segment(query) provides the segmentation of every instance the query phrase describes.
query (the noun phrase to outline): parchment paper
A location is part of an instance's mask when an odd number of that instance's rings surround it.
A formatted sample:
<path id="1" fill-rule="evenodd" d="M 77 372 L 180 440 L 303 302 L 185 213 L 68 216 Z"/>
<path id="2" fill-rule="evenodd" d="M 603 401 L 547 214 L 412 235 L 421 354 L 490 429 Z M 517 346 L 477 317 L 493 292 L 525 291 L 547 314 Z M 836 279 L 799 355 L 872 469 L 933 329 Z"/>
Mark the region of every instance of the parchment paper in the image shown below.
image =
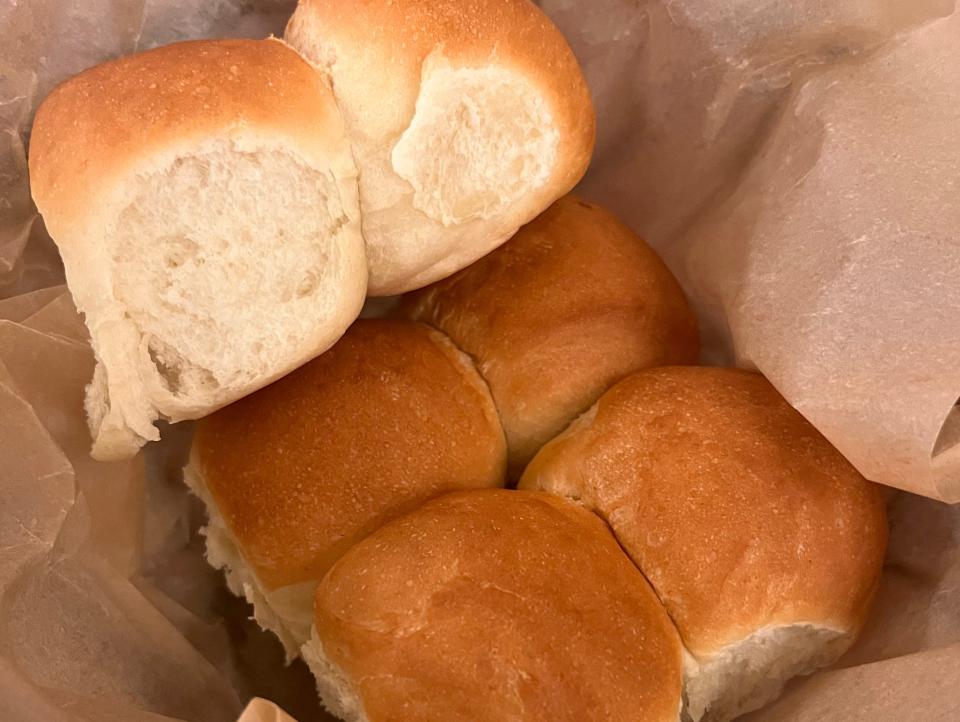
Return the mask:
<path id="1" fill-rule="evenodd" d="M 237 722 L 297 722 L 273 703 L 267 700 L 260 698 L 253 698 Z"/>
<path id="2" fill-rule="evenodd" d="M 710 360 L 755 365 L 871 479 L 941 499 L 960 501 L 960 322 L 958 229 L 960 225 L 960 19 L 951 0 L 728 0 L 544 0 L 540 3 L 566 33 L 585 68 L 599 111 L 598 153 L 581 192 L 614 208 L 661 251 L 681 278 L 702 315 Z M 94 463 L 80 406 L 93 361 L 84 330 L 66 291 L 57 254 L 29 200 L 25 156 L 30 118 L 39 99 L 69 74 L 110 57 L 182 38 L 280 33 L 293 4 L 285 0 L 0 0 L 0 720 L 79 721 L 235 720 L 246 700 L 258 695 L 274 701 L 302 722 L 323 719 L 305 666 L 284 667 L 278 644 L 246 618 L 249 612 L 202 559 L 201 512 L 178 478 L 191 428 L 183 424 L 163 429 L 164 441 L 133 462 Z M 833 720 L 952 720 L 960 717 L 960 508 L 900 492 L 891 498 L 891 544 L 877 606 L 863 637 L 837 668 L 791 684 L 781 701 L 749 718 L 754 722 Z M 288 721 L 275 704 L 252 702 L 243 722 Z"/>

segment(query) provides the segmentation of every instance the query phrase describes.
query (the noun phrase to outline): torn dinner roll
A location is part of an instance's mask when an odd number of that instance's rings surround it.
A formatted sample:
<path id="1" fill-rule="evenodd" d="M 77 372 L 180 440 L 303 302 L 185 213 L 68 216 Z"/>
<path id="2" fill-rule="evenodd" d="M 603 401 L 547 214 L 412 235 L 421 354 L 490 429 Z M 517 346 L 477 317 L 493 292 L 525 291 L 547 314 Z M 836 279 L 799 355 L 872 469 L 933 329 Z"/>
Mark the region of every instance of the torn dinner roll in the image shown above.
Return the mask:
<path id="1" fill-rule="evenodd" d="M 381 528 L 352 548 L 337 562 L 317 588 L 314 635 L 302 652 L 315 675 L 324 704 L 335 714 L 350 722 L 429 722 L 570 721 L 677 722 L 681 699 L 681 644 L 661 604 L 600 519 L 574 504 L 545 494 L 499 490 L 456 492 L 439 498 Z"/>
<path id="2" fill-rule="evenodd" d="M 230 589 L 252 601 L 259 623 L 277 633 L 292 656 L 307 638 L 311 624 L 313 591 L 323 574 L 351 545 L 392 518 L 443 492 L 505 484 L 505 441 L 490 394 L 468 358 L 439 333 L 422 325 L 404 321 L 358 320 L 331 350 L 278 382 L 202 420 L 197 427 L 186 479 L 206 503 L 210 519 L 206 534 L 209 559 L 214 566 L 225 568 Z"/>
<path id="3" fill-rule="evenodd" d="M 639 371 L 613 387 L 564 433 L 544 447 L 525 471 L 519 486 L 575 499 L 607 521 L 620 543 L 650 582 L 672 618 L 689 653 L 684 684 L 688 719 L 729 720 L 774 698 L 786 680 L 830 664 L 849 647 L 864 622 L 881 574 L 887 535 L 884 501 L 879 488 L 865 480 L 762 376 L 745 371 L 714 368 L 674 367 Z"/>
<path id="4" fill-rule="evenodd" d="M 160 438 L 154 421 L 195 419 L 269 383 L 327 349 L 357 316 L 366 290 L 366 268 L 360 228 L 355 167 L 332 94 L 312 67 L 287 45 L 274 39 L 181 42 L 99 65 L 59 85 L 40 106 L 33 126 L 29 163 L 33 197 L 62 256 L 70 289 L 89 329 L 98 364 L 86 400 L 95 458 L 108 459 L 130 456 L 149 440 Z"/>
<path id="5" fill-rule="evenodd" d="M 345 119 L 360 174 L 360 199 L 373 295 L 392 295 L 425 285 L 470 264 L 502 242 L 576 184 L 587 168 L 594 144 L 595 120 L 589 92 L 576 59 L 560 32 L 535 4 L 526 0 L 302 0 L 287 27 L 284 38 L 314 63 L 329 79 Z"/>
<path id="6" fill-rule="evenodd" d="M 436 326 L 475 359 L 492 392 L 502 418 L 509 445 L 511 474 L 516 477 L 538 449 L 593 403 L 610 386 L 634 370 L 650 366 L 696 363 L 698 356 L 697 324 L 678 283 L 654 251 L 605 209 L 568 195 L 518 232 L 507 244 L 455 275 L 403 298 L 401 314 Z"/>

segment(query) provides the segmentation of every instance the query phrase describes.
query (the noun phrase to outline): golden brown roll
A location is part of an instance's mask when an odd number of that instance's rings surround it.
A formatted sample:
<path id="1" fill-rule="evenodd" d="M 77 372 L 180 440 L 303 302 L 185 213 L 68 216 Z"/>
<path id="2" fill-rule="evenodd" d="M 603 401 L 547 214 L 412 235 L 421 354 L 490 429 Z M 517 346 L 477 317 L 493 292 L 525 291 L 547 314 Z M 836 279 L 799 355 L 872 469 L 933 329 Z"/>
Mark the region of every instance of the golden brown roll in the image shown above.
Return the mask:
<path id="1" fill-rule="evenodd" d="M 654 251 L 606 210 L 568 195 L 518 232 L 508 243 L 452 277 L 404 297 L 402 314 L 437 327 L 474 358 L 492 392 L 503 421 L 509 445 L 510 473 L 516 477 L 537 450 L 596 400 L 608 387 L 633 370 L 650 366 L 695 363 L 699 355 L 696 321 L 676 280 Z"/>
<path id="2" fill-rule="evenodd" d="M 677 367 L 639 371 L 615 386 L 565 432 L 543 448 L 526 470 L 519 486 L 577 499 L 608 521 L 619 541 L 652 585 L 674 621 L 690 655 L 686 672 L 687 712 L 692 719 L 728 720 L 775 697 L 785 680 L 833 662 L 850 644 L 863 623 L 880 576 L 887 534 L 884 504 L 879 488 L 866 481 L 761 375 L 732 369 Z"/>
<path id="3" fill-rule="evenodd" d="M 661 604 L 600 519 L 566 500 L 537 493 L 485 490 L 448 494 L 383 527 L 346 552 L 317 588 L 314 635 L 302 652 L 316 675 L 325 705 L 345 720 L 422 722 L 567 721 L 676 722 L 680 710 L 681 644 Z"/>
<path id="4" fill-rule="evenodd" d="M 312 594 L 317 582 L 337 558 L 355 542 L 390 519 L 445 491 L 503 485 L 505 465 L 505 441 L 489 392 L 469 360 L 442 335 L 422 325 L 404 321 L 359 320 L 330 351 L 281 380 L 199 422 L 187 478 L 206 503 L 209 511 L 208 556 L 214 565 L 225 568 L 231 589 L 253 601 L 260 623 L 278 633 L 291 653 L 306 640 L 310 628 Z"/>

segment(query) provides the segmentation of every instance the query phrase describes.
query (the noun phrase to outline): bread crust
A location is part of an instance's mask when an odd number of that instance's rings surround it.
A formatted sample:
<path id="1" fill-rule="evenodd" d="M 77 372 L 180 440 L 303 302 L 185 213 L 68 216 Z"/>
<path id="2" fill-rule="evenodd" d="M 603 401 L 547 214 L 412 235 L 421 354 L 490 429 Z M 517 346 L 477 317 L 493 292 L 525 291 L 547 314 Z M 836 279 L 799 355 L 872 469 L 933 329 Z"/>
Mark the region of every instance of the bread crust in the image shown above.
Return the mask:
<path id="1" fill-rule="evenodd" d="M 59 84 L 38 108 L 31 136 L 29 163 L 32 194 L 58 245 L 85 242 L 85 235 L 60 232 L 65 227 L 80 223 L 103 204 L 102 195 L 115 193 L 114 185 L 135 169 L 154 163 L 154 154 L 167 155 L 174 149 L 188 147 L 212 138 L 263 136 L 268 145 L 289 143 L 319 167 L 331 166 L 336 177 L 356 178 L 343 132 L 343 125 L 331 93 L 320 75 L 295 51 L 277 39 L 260 40 L 200 40 L 172 44 L 97 65 Z"/>
<path id="2" fill-rule="evenodd" d="M 449 493 L 388 524 L 355 546 L 331 570 L 317 590 L 315 632 L 325 656 L 352 682 L 368 720 L 404 719 L 413 722 L 467 720 L 635 721 L 676 722 L 680 703 L 681 649 L 676 632 L 642 575 L 633 567 L 601 520 L 574 504 L 545 494 L 496 490 Z"/>
<path id="3" fill-rule="evenodd" d="M 887 537 L 885 506 L 880 488 L 866 481 L 761 375 L 736 369 L 674 367 L 639 371 L 610 389 L 589 413 L 541 450 L 521 478 L 520 488 L 542 490 L 574 498 L 608 520 L 618 539 L 655 588 L 691 653 L 703 661 L 758 630 L 804 623 L 853 637 L 864 622 L 881 573 Z"/>
<path id="4" fill-rule="evenodd" d="M 422 325 L 404 321 L 358 320 L 331 350 L 274 384 L 198 422 L 193 456 L 211 497 L 259 580 L 268 589 L 319 579 L 342 553 L 359 539 L 392 518 L 441 493 L 457 489 L 502 486 L 505 481 L 505 441 L 489 391 L 469 361 L 440 334 Z"/>
<path id="5" fill-rule="evenodd" d="M 399 313 L 440 329 L 476 360 L 479 370 L 489 384 L 504 423 L 510 449 L 511 473 L 517 477 L 539 448 L 597 400 L 604 391 L 632 371 L 649 366 L 696 363 L 699 351 L 696 320 L 676 279 L 652 249 L 605 209 L 568 195 L 519 231 L 510 241 L 459 273 L 404 297 Z"/>

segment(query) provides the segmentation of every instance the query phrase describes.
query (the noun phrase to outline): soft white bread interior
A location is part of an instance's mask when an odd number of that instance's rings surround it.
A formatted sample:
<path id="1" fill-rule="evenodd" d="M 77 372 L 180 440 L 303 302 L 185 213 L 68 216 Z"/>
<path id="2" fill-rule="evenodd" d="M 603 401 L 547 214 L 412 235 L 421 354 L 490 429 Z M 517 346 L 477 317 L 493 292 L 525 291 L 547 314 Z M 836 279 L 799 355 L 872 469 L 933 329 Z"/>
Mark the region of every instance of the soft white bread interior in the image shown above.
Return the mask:
<path id="1" fill-rule="evenodd" d="M 786 681 L 831 665 L 847 650 L 853 641 L 850 629 L 833 629 L 827 621 L 814 623 L 777 624 L 748 634 L 741 640 L 728 644 L 715 653 L 697 659 L 687 651 L 684 656 L 684 722 L 732 720 L 747 712 L 760 708 L 778 697 Z"/>
<path id="2" fill-rule="evenodd" d="M 318 694 L 323 705 L 333 715 L 346 722 L 371 722 L 365 712 L 358 688 L 350 678 L 328 656 L 314 628 L 308 641 L 303 645 L 300 652 L 302 658 L 314 676 Z"/>
<path id="3" fill-rule="evenodd" d="M 622 551 L 602 520 L 577 505 L 547 494 L 482 489 L 445 495 L 382 527 L 352 548 L 332 568 L 317 588 L 314 634 L 302 653 L 318 680 L 318 688 L 329 710 L 351 722 L 397 720 L 424 722 L 499 722 L 503 720 L 568 722 L 677 722 L 681 703 L 682 651 L 677 633 L 651 588 Z"/>
<path id="4" fill-rule="evenodd" d="M 312 593 L 318 580 L 353 543 L 394 517 L 435 496 L 453 490 L 501 486 L 505 483 L 506 444 L 490 393 L 469 359 L 437 331 L 411 321 L 358 320 L 328 352 L 278 381 L 198 422 L 187 479 L 208 507 L 210 522 L 206 532 L 209 561 L 225 570 L 232 590 L 249 598 L 262 625 L 276 632 L 292 655 L 308 637 L 312 616 Z"/>
<path id="5" fill-rule="evenodd" d="M 634 370 L 651 366 L 697 363 L 699 349 L 697 323 L 681 288 L 665 264 L 645 242 L 603 208 L 568 195 L 524 227 L 504 245 L 454 275 L 404 297 L 400 311 L 404 316 L 436 326 L 473 358 L 490 387 L 508 438 L 510 475 L 516 479 L 536 452 L 597 400 L 606 389 Z"/>
<path id="6" fill-rule="evenodd" d="M 370 272 L 370 294 L 389 295 L 419 287 L 459 270 L 491 250 L 574 186 L 587 168 L 594 143 L 594 114 L 587 86 L 574 56 L 560 32 L 532 2 L 524 0 L 302 0 L 286 29 L 284 38 L 328 75 L 344 116 L 360 174 L 360 196 Z"/>
<path id="7" fill-rule="evenodd" d="M 686 667 L 686 715 L 690 720 L 728 720 L 770 701 L 789 677 L 810 672 L 835 660 L 852 642 L 863 623 L 880 577 L 887 535 L 884 499 L 878 487 L 866 481 L 761 375 L 732 369 L 673 367 L 639 371 L 613 387 L 591 409 L 540 451 L 523 474 L 519 488 L 543 490 L 574 499 L 606 519 L 623 547 L 651 583 L 675 623 L 689 654 Z"/>
<path id="8" fill-rule="evenodd" d="M 145 442 L 159 437 L 153 421 L 197 418 L 268 383 L 330 347 L 358 314 L 366 289 L 366 270 L 359 218 L 356 172 L 332 94 L 312 67 L 278 39 L 183 42 L 99 65 L 61 84 L 41 105 L 34 124 L 30 150 L 32 194 L 62 255 L 71 292 L 87 323 L 98 362 L 86 403 L 97 459 L 131 456 Z"/>

